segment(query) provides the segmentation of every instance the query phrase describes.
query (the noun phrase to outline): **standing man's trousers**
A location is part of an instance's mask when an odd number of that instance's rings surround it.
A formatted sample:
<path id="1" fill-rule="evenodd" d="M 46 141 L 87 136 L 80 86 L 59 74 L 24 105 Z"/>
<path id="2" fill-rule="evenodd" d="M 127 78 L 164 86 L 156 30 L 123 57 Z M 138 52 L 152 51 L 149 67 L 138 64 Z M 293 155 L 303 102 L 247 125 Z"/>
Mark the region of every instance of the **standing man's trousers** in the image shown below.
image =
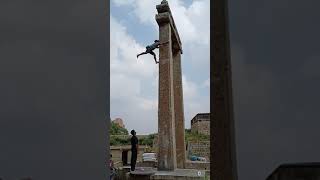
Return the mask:
<path id="1" fill-rule="evenodd" d="M 136 162 L 137 158 L 137 150 L 132 150 L 131 163 L 131 171 L 134 171 L 135 169 Z"/>

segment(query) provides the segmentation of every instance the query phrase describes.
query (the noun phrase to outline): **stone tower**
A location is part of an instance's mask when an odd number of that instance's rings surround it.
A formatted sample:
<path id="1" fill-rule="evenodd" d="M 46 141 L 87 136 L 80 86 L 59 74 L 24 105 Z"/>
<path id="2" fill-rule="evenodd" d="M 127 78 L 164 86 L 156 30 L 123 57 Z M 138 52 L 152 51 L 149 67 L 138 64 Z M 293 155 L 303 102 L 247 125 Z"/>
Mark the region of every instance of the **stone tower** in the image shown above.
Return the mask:
<path id="1" fill-rule="evenodd" d="M 159 47 L 159 89 L 158 124 L 158 141 L 159 145 L 158 158 L 158 170 L 174 170 L 177 168 L 184 168 L 186 159 L 185 150 L 184 127 L 183 91 L 182 88 L 181 61 L 182 48 L 180 38 L 176 27 L 167 1 L 163 0 L 161 4 L 156 6 L 158 13 L 156 16 L 156 20 L 159 26 L 159 39 L 161 43 L 167 42 Z"/>

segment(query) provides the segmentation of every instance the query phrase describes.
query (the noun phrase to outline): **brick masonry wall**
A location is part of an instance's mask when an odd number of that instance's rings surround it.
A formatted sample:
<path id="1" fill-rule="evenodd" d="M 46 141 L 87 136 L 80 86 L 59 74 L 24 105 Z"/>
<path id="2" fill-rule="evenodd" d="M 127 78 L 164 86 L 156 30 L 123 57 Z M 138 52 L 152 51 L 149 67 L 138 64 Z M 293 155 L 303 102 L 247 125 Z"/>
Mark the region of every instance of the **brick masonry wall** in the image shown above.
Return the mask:
<path id="1" fill-rule="evenodd" d="M 193 132 L 197 132 L 203 134 L 210 135 L 210 121 L 198 121 L 194 123 L 191 126 L 191 131 Z"/>
<path id="2" fill-rule="evenodd" d="M 185 168 L 188 169 L 193 169 L 206 170 L 210 170 L 210 162 L 206 162 L 192 161 L 187 161 L 186 164 Z"/>
<path id="3" fill-rule="evenodd" d="M 201 141 L 197 142 L 188 142 L 188 147 L 187 149 L 188 155 L 193 155 L 197 156 L 204 157 L 208 160 L 206 161 L 210 161 L 210 141 Z"/>

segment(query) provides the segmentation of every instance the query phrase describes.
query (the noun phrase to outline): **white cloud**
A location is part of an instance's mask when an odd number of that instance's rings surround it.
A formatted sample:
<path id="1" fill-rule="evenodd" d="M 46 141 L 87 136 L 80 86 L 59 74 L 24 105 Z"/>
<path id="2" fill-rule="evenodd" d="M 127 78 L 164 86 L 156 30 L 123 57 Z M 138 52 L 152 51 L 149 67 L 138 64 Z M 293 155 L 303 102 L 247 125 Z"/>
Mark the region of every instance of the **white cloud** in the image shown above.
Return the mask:
<path id="1" fill-rule="evenodd" d="M 194 82 L 188 81 L 185 75 L 182 76 L 183 90 L 183 95 L 185 99 L 189 100 L 197 98 L 198 94 L 198 90 L 197 86 Z"/>
<path id="2" fill-rule="evenodd" d="M 198 92 L 200 92 L 201 84 L 198 84 L 187 79 L 186 76 L 183 76 L 183 91 L 184 103 L 185 123 L 186 128 L 190 128 L 190 122 L 193 117 L 198 113 L 201 113 L 210 112 L 210 103 L 209 96 L 203 96 Z"/>
<path id="3" fill-rule="evenodd" d="M 111 72 L 110 77 L 111 115 L 122 117 L 125 121 L 127 127 L 134 129 L 141 133 L 154 132 L 157 127 L 157 120 L 156 116 L 157 108 L 157 102 L 154 94 L 153 98 L 147 98 L 143 95 L 142 90 L 143 87 L 147 87 L 151 89 L 152 84 L 147 83 L 156 79 L 157 67 L 154 63 L 152 56 L 140 56 L 137 61 L 136 54 L 145 50 L 142 45 L 136 42 L 134 38 L 127 33 L 126 28 L 111 16 L 110 20 L 111 34 L 110 64 Z M 138 120 L 142 124 L 146 123 L 149 127 L 141 126 L 141 124 L 133 123 Z"/>
<path id="4" fill-rule="evenodd" d="M 141 102 L 143 103 L 139 104 L 142 109 L 145 110 L 153 110 L 153 111 L 157 110 L 158 105 L 158 101 L 157 100 L 143 99 L 142 97 Z"/>
<path id="5" fill-rule="evenodd" d="M 118 6 L 125 5 L 129 4 L 134 2 L 134 0 L 113 0 L 112 2 L 116 5 Z"/>
<path id="6" fill-rule="evenodd" d="M 135 78 L 131 78 L 125 75 L 117 73 L 111 73 L 110 78 L 110 82 L 111 86 L 110 91 L 110 96 L 114 99 L 124 98 L 128 98 L 131 96 L 135 96 L 139 95 L 140 91 L 140 82 L 139 80 Z"/>
<path id="7" fill-rule="evenodd" d="M 142 23 L 150 23 L 150 22 L 155 25 L 156 25 L 155 16 L 156 12 L 155 1 L 145 0 L 141 0 L 137 1 L 133 4 L 132 4 L 134 8 L 134 12 L 139 19 Z M 160 4 L 159 2 L 158 4 Z"/>
<path id="8" fill-rule="evenodd" d="M 203 82 L 203 87 L 206 88 L 210 88 L 210 78 L 209 78 Z"/>
<path id="9" fill-rule="evenodd" d="M 210 36 L 210 0 L 201 0 L 193 1 L 189 7 L 185 7 L 182 0 L 173 0 L 169 2 L 175 22 L 183 43 L 192 43 L 205 44 L 209 44 Z"/>
<path id="10" fill-rule="evenodd" d="M 182 57 L 184 63 L 191 63 L 195 70 L 196 71 L 202 71 L 206 68 L 209 72 L 210 52 L 209 46 L 210 38 L 210 0 L 193 0 L 190 5 L 186 5 L 183 0 L 168 0 L 182 43 L 182 46 L 184 53 Z M 132 10 L 128 13 L 133 13 L 138 19 L 140 23 L 147 25 L 152 25 L 155 31 L 158 30 L 158 26 L 155 20 L 155 16 L 157 13 L 156 9 L 156 5 L 161 3 L 161 0 L 154 1 L 146 0 L 139 0 L 132 3 L 128 2 L 121 5 L 130 6 Z M 115 1 L 120 1 L 118 0 L 112 0 Z"/>
<path id="11" fill-rule="evenodd" d="M 180 0 L 168 0 L 169 4 L 178 30 L 181 37 L 181 41 L 184 43 L 193 43 L 204 44 L 208 45 L 210 41 L 210 0 L 194 0 L 190 6 L 186 7 L 184 1 Z M 141 23 L 148 24 L 153 24 L 157 28 L 158 26 L 155 20 L 156 9 L 156 5 L 161 3 L 161 1 L 139 0 L 132 3 L 128 0 L 125 4 L 122 0 L 113 0 L 114 3 L 120 5 L 131 5 L 135 14 L 139 19 Z"/>
<path id="12" fill-rule="evenodd" d="M 111 16 L 110 21 L 111 32 L 111 36 L 110 40 L 111 48 L 110 56 L 111 60 L 110 65 L 113 73 L 123 73 L 133 75 L 135 76 L 138 75 L 141 77 L 151 77 L 155 75 L 156 69 L 154 63 L 153 56 L 140 56 L 138 60 L 136 57 L 137 53 L 144 51 L 145 47 L 137 43 L 133 37 L 129 36 L 127 32 L 125 27 L 119 23 Z"/>

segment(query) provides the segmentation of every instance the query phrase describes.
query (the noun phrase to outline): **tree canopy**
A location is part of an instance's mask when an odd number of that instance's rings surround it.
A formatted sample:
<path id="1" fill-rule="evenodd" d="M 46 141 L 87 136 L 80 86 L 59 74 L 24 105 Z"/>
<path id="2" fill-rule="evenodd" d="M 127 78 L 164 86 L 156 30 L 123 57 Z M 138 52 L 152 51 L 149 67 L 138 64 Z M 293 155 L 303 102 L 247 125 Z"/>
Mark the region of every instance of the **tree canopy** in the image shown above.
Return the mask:
<path id="1" fill-rule="evenodd" d="M 125 128 L 120 127 L 119 125 L 111 121 L 111 126 L 109 134 L 112 135 L 127 135 L 129 134 L 127 129 Z"/>

